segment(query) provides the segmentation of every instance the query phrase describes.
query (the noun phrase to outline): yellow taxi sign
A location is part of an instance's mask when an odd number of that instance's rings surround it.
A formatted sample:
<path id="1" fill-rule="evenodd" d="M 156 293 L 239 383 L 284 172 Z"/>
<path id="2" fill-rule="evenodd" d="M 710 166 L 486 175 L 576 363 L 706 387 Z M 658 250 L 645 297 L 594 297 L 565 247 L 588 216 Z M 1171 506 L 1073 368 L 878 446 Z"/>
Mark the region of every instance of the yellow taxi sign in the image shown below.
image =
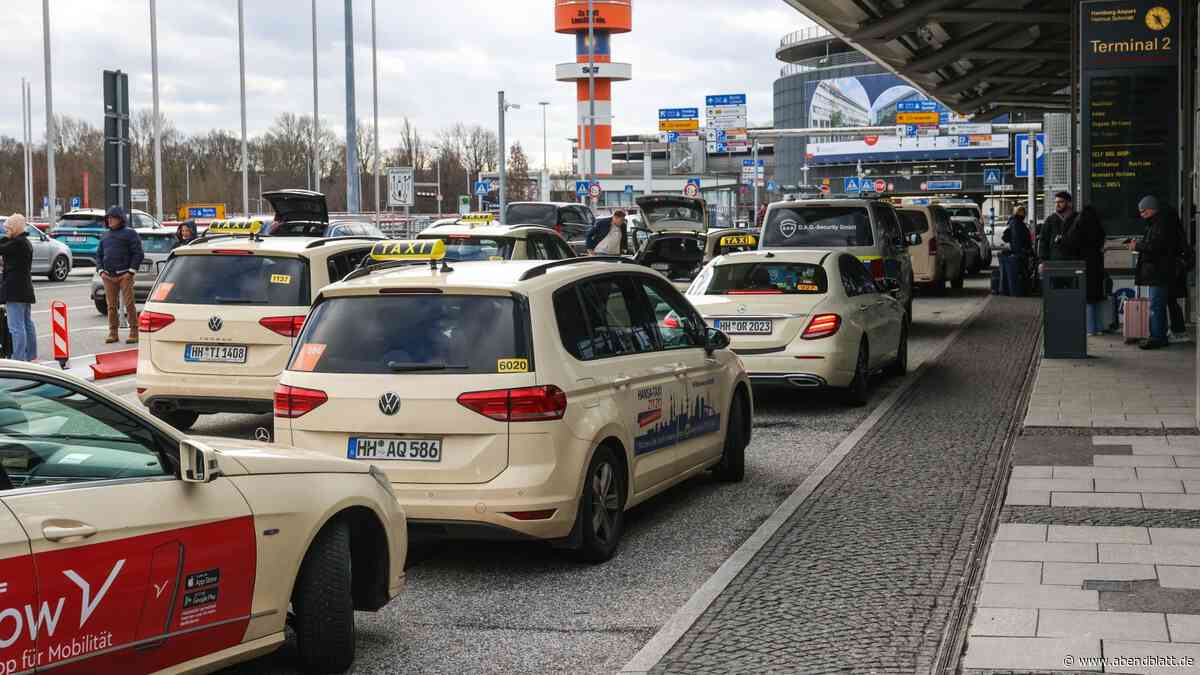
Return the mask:
<path id="1" fill-rule="evenodd" d="M 370 258 L 375 261 L 425 260 L 430 261 L 442 260 L 446 254 L 445 242 L 440 239 L 423 239 L 421 240 L 390 240 L 377 242 L 371 250 Z"/>
<path id="2" fill-rule="evenodd" d="M 751 234 L 745 234 L 741 235 L 729 235 L 721 237 L 719 241 L 719 246 L 753 246 L 757 245 L 757 239 L 755 235 Z"/>
<path id="3" fill-rule="evenodd" d="M 262 226 L 262 221 L 255 219 L 251 220 L 245 219 L 231 219 L 225 220 L 213 221 L 206 230 L 206 234 L 250 235 L 260 233 Z"/>
<path id="4" fill-rule="evenodd" d="M 462 216 L 458 222 L 465 224 L 488 224 L 495 220 L 495 216 L 490 213 L 470 213 Z"/>

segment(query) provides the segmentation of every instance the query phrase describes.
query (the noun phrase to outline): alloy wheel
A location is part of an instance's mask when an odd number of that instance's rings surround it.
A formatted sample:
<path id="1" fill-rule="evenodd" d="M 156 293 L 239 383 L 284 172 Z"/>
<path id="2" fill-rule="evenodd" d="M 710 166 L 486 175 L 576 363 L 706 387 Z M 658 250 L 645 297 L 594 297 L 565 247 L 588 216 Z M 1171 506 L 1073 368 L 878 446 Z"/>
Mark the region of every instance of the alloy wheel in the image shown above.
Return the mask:
<path id="1" fill-rule="evenodd" d="M 592 488 L 592 521 L 593 531 L 597 540 L 608 544 L 614 534 L 614 527 L 619 514 L 619 497 L 617 493 L 614 470 L 611 464 L 607 462 L 603 462 L 596 467 L 591 480 Z"/>

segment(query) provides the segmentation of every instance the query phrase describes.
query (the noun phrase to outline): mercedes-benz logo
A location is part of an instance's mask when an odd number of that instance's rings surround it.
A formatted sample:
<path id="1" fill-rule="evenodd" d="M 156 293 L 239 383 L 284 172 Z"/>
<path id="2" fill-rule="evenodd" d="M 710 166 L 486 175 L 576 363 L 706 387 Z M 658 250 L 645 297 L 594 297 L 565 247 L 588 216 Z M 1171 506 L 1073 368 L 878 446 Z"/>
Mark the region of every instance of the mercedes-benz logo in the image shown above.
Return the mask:
<path id="1" fill-rule="evenodd" d="M 737 305 L 736 310 L 738 314 L 745 314 L 747 310 L 747 306 L 744 304 L 741 304 Z"/>
<path id="2" fill-rule="evenodd" d="M 208 326 L 211 331 L 216 332 L 220 331 L 223 325 L 223 322 L 221 318 L 217 316 L 212 316 L 208 321 Z"/>
<path id="3" fill-rule="evenodd" d="M 257 427 L 254 433 L 255 440 L 268 443 L 272 441 L 270 430 L 264 427 Z"/>
<path id="4" fill-rule="evenodd" d="M 394 415 L 399 411 L 401 404 L 401 400 L 398 394 L 391 392 L 387 392 L 380 396 L 378 403 L 379 410 L 385 415 L 389 416 Z"/>

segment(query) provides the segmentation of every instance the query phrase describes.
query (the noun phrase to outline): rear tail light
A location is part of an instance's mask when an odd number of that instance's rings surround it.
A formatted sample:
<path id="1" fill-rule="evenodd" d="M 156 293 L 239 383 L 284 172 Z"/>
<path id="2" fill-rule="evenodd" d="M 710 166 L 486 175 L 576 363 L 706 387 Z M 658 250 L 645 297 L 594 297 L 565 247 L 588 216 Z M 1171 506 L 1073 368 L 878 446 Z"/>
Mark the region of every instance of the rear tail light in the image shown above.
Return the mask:
<path id="1" fill-rule="evenodd" d="M 322 391 L 280 384 L 274 390 L 274 416 L 279 417 L 293 419 L 301 416 L 317 408 L 328 400 L 326 393 Z"/>
<path id="2" fill-rule="evenodd" d="M 214 254 L 223 255 L 253 255 L 253 252 L 249 250 L 233 249 L 217 249 L 213 251 Z"/>
<path id="3" fill-rule="evenodd" d="M 877 280 L 884 278 L 884 265 L 882 259 L 874 259 L 869 261 L 868 268 L 873 278 Z"/>
<path id="4" fill-rule="evenodd" d="M 818 314 L 812 318 L 802 335 L 802 339 L 810 340 L 824 338 L 836 334 L 840 327 L 841 319 L 839 315 L 835 314 Z"/>
<path id="5" fill-rule="evenodd" d="M 139 332 L 148 333 L 153 333 L 169 325 L 175 321 L 175 317 L 173 315 L 145 310 L 140 313 L 138 320 L 138 326 Z"/>
<path id="6" fill-rule="evenodd" d="M 259 320 L 260 325 L 274 332 L 287 337 L 296 337 L 302 329 L 306 317 L 303 314 L 298 316 L 288 316 L 266 317 Z"/>
<path id="7" fill-rule="evenodd" d="M 566 393 L 553 384 L 543 386 L 473 392 L 461 394 L 457 400 L 463 406 L 493 420 L 508 422 L 537 421 L 557 420 L 563 418 L 567 405 Z"/>
<path id="8" fill-rule="evenodd" d="M 936 236 L 931 236 L 928 242 L 928 255 L 937 255 L 938 251 L 938 242 Z"/>

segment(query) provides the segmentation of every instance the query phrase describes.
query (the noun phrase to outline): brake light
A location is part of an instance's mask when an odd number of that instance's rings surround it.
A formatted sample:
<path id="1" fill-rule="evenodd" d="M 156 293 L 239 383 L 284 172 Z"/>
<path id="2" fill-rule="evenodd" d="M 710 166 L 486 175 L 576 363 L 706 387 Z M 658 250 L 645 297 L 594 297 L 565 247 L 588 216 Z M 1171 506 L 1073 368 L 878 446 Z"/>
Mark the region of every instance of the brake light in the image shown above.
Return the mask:
<path id="1" fill-rule="evenodd" d="M 543 386 L 494 390 L 464 393 L 457 398 L 459 404 L 491 419 L 508 422 L 537 421 L 546 421 L 562 419 L 568 404 L 566 394 L 559 387 L 552 385 Z"/>
<path id="2" fill-rule="evenodd" d="M 175 316 L 168 314 L 143 310 L 140 314 L 138 320 L 138 326 L 139 332 L 148 333 L 153 333 L 169 325 L 175 321 Z"/>
<path id="3" fill-rule="evenodd" d="M 280 384 L 274 389 L 274 416 L 279 417 L 293 419 L 301 416 L 317 408 L 328 400 L 327 395 L 322 391 Z"/>
<path id="4" fill-rule="evenodd" d="M 928 255 L 937 255 L 938 251 L 938 242 L 936 236 L 931 236 L 928 242 Z"/>
<path id="5" fill-rule="evenodd" d="M 253 252 L 248 250 L 232 249 L 216 249 L 212 252 L 215 254 L 222 255 L 253 255 Z"/>
<path id="6" fill-rule="evenodd" d="M 283 336 L 290 337 L 296 337 L 302 329 L 306 317 L 303 314 L 298 316 L 285 316 L 267 317 L 260 319 L 259 323 L 264 327 Z"/>
<path id="7" fill-rule="evenodd" d="M 867 266 L 873 278 L 877 280 L 884 278 L 884 270 L 883 259 L 876 259 L 870 260 Z"/>
<path id="8" fill-rule="evenodd" d="M 836 334 L 840 327 L 841 319 L 839 315 L 835 314 L 818 314 L 813 317 L 802 335 L 802 339 L 810 340 L 824 338 Z"/>

